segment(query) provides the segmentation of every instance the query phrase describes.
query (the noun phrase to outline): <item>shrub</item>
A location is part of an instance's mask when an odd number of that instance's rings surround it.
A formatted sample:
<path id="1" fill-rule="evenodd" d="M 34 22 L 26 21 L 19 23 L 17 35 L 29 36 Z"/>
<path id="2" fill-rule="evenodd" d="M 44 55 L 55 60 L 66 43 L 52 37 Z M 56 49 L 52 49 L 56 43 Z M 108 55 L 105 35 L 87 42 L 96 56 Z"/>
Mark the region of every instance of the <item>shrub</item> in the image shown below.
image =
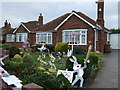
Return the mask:
<path id="1" fill-rule="evenodd" d="M 25 55 L 23 58 L 23 62 L 27 63 L 31 65 L 33 65 L 34 64 L 33 59 L 33 57 L 29 55 Z"/>
<path id="2" fill-rule="evenodd" d="M 8 44 L 4 43 L 2 44 L 0 44 L 0 47 L 5 48 L 8 50 L 10 49 L 8 48 L 12 47 Z"/>
<path id="3" fill-rule="evenodd" d="M 4 69 L 6 70 L 11 74 L 15 74 L 16 75 L 20 73 L 24 68 L 28 67 L 28 64 L 23 62 L 15 62 L 12 60 L 8 60 L 3 63 L 5 64 Z"/>
<path id="4" fill-rule="evenodd" d="M 16 61 L 21 62 L 22 61 L 22 57 L 18 54 L 17 54 L 12 58 Z"/>
<path id="5" fill-rule="evenodd" d="M 55 45 L 53 44 L 46 44 L 46 48 L 47 48 L 51 51 L 49 52 L 54 52 L 54 49 Z"/>
<path id="6" fill-rule="evenodd" d="M 6 43 L 5 42 L 5 40 L 2 40 L 2 44 Z"/>
<path id="7" fill-rule="evenodd" d="M 58 75 L 56 79 L 58 80 L 60 84 L 59 88 L 63 88 L 67 90 L 67 89 L 72 87 L 68 79 L 63 76 L 65 75 L 61 74 L 59 75 Z"/>
<path id="8" fill-rule="evenodd" d="M 86 54 L 86 52 L 82 47 L 74 46 L 73 49 L 73 54 Z"/>
<path id="9" fill-rule="evenodd" d="M 1 47 L 5 47 L 9 48 L 11 46 L 9 44 L 5 43 L 1 45 L 3 46 Z"/>
<path id="10" fill-rule="evenodd" d="M 89 60 L 91 60 L 91 64 L 92 62 L 95 68 L 100 68 L 102 66 L 103 60 L 103 54 L 100 52 L 91 52 L 90 55 Z"/>
<path id="11" fill-rule="evenodd" d="M 46 89 L 55 90 L 61 88 L 70 88 L 71 86 L 69 82 L 64 76 L 60 76 L 56 77 L 48 73 L 48 74 L 43 71 L 41 71 L 37 68 L 25 68 L 20 74 L 19 72 L 18 78 L 20 78 L 23 82 L 23 84 L 31 83 L 32 82 L 37 84 L 45 88 Z"/>
<path id="12" fill-rule="evenodd" d="M 16 47 L 10 47 L 9 50 L 9 58 L 13 58 L 16 54 L 20 54 L 20 50 Z"/>
<path id="13" fill-rule="evenodd" d="M 58 52 L 67 52 L 68 48 L 69 50 L 69 45 L 66 43 L 57 43 L 55 46 L 55 51 Z"/>

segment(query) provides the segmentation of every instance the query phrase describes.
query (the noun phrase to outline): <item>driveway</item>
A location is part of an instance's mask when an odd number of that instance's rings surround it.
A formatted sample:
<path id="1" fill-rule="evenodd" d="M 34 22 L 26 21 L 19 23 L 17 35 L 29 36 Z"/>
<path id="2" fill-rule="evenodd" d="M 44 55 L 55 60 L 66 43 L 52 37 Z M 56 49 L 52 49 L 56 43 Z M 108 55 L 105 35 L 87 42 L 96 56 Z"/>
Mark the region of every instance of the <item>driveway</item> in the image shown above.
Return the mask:
<path id="1" fill-rule="evenodd" d="M 103 62 L 104 62 L 102 67 L 98 73 L 93 84 L 92 84 L 90 88 L 118 88 L 118 50 L 113 50 L 111 51 L 113 52 L 104 54 L 104 57 Z"/>

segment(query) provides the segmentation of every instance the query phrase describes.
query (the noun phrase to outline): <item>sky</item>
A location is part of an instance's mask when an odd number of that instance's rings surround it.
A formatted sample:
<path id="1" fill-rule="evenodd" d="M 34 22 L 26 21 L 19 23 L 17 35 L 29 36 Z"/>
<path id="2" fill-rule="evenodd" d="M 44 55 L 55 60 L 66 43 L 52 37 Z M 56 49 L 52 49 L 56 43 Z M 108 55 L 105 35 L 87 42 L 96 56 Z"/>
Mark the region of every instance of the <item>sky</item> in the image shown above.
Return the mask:
<path id="1" fill-rule="evenodd" d="M 16 0 L 18 1 L 12 0 L 1 0 L 0 7 L 0 26 L 1 28 L 4 24 L 4 21 L 7 20 L 11 23 L 12 27 L 14 28 L 20 25 L 20 21 L 21 22 L 35 21 L 38 20 L 39 14 L 42 13 L 44 21 L 44 23 L 46 23 L 54 19 L 67 13 L 73 12 L 71 11 L 74 10 L 78 12 L 81 12 L 88 16 L 94 20 L 98 19 L 97 18 L 97 4 L 94 2 L 98 0 L 94 0 L 60 0 L 28 0 Z M 105 5 L 104 15 L 105 25 L 108 29 L 118 28 L 118 1 L 120 0 L 103 0 L 105 1 L 104 5 Z"/>

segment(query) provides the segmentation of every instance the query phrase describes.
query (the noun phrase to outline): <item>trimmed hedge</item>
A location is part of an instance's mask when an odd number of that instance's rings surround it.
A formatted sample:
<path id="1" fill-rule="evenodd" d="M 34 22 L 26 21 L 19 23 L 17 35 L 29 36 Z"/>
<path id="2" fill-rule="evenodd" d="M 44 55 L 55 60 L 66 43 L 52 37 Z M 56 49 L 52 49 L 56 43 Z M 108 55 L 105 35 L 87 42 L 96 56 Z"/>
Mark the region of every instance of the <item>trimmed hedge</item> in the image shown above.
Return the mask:
<path id="1" fill-rule="evenodd" d="M 86 50 L 85 52 L 84 48 L 76 46 L 74 46 L 73 49 L 73 54 L 86 54 Z"/>
<path id="2" fill-rule="evenodd" d="M 69 45 L 66 43 L 60 43 L 62 42 L 58 43 L 55 45 L 55 51 L 58 52 L 67 52 L 69 48 Z"/>

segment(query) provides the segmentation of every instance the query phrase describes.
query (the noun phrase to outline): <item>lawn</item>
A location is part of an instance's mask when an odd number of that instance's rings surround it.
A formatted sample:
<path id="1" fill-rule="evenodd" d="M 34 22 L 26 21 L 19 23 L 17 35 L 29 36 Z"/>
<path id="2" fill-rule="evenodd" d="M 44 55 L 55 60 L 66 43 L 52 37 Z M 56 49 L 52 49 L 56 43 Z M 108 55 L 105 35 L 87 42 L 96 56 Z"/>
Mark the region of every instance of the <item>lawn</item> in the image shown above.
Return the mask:
<path id="1" fill-rule="evenodd" d="M 61 69 L 65 70 L 66 68 L 66 63 L 67 57 L 64 57 L 60 59 L 62 60 L 58 61 L 58 56 L 55 56 L 55 60 L 54 63 L 57 69 Z M 33 58 L 33 60 L 34 64 L 38 66 L 38 68 L 41 64 L 39 63 L 42 63 L 38 60 L 37 60 L 40 54 L 41 55 L 42 55 L 41 52 L 33 52 L 35 53 L 29 52 L 30 54 Z M 51 61 L 51 59 L 48 54 L 49 53 L 45 53 L 46 57 L 42 59 L 42 60 L 46 62 Z M 43 65 L 42 67 L 46 69 L 50 68 L 50 65 Z"/>

